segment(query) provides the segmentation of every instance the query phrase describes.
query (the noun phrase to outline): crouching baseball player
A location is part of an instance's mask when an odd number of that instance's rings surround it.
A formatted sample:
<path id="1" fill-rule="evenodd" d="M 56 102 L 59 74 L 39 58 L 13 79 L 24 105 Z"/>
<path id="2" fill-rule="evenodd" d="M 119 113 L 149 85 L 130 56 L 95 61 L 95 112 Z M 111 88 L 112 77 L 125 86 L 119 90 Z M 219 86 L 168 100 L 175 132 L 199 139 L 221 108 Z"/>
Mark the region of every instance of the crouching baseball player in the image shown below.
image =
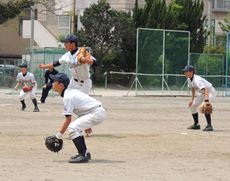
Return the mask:
<path id="1" fill-rule="evenodd" d="M 215 98 L 216 94 L 215 90 L 211 83 L 206 80 L 198 75 L 195 74 L 195 69 L 192 65 L 188 65 L 182 70 L 188 81 L 189 87 L 193 88 L 192 89 L 192 99 L 189 103 L 188 105 L 190 108 L 192 113 L 193 121 L 194 119 L 194 124 L 187 128 L 190 129 L 196 129 L 194 130 L 200 129 L 198 114 L 197 108 L 200 106 L 201 110 L 201 113 L 204 113 L 207 122 L 207 126 L 202 130 L 205 131 L 213 131 L 211 120 L 212 107 L 211 102 L 212 99 Z"/>
<path id="2" fill-rule="evenodd" d="M 29 94 L 32 101 L 34 105 L 34 109 L 33 112 L 39 112 L 39 109 L 37 105 L 37 101 L 35 97 L 35 93 L 37 88 L 37 83 L 35 79 L 33 74 L 27 71 L 27 65 L 26 63 L 22 63 L 19 67 L 21 68 L 21 72 L 17 74 L 17 83 L 15 87 L 15 90 L 18 90 L 18 88 L 21 84 L 22 88 L 21 92 L 20 90 L 20 95 L 19 95 L 22 106 L 21 110 L 24 111 L 26 108 L 25 99 L 26 95 L 28 95 Z"/>
<path id="3" fill-rule="evenodd" d="M 88 162 L 91 157 L 90 153 L 87 150 L 83 134 L 82 133 L 85 129 L 90 128 L 100 123 L 105 119 L 106 113 L 100 102 L 86 94 L 76 89 L 67 89 L 70 81 L 66 74 L 62 73 L 59 73 L 55 75 L 49 75 L 54 81 L 53 86 L 53 90 L 59 93 L 60 96 L 63 97 L 64 107 L 64 113 L 65 119 L 63 124 L 58 133 L 57 133 L 55 138 L 62 139 L 62 136 L 68 128 L 69 133 L 69 137 L 72 141 L 78 151 L 77 155 L 70 158 L 69 163 L 83 163 Z M 77 119 L 71 122 L 73 113 L 79 116 Z"/>

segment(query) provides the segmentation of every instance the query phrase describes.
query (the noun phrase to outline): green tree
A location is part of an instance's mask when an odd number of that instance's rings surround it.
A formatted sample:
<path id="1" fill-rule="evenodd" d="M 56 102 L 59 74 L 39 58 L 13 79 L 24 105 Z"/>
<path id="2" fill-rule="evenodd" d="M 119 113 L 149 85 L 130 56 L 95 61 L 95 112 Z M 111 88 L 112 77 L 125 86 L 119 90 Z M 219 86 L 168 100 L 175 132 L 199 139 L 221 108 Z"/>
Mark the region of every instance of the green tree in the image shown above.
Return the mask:
<path id="1" fill-rule="evenodd" d="M 9 19 L 11 19 L 15 17 L 21 13 L 23 9 L 28 8 L 32 5 L 33 5 L 33 2 L 29 0 L 9 0 L 11 1 L 4 2 L 0 2 L 0 13 L 1 11 L 0 18 L 0 24 L 1 24 L 8 20 Z"/>
<path id="2" fill-rule="evenodd" d="M 135 67 L 135 33 L 135 29 L 133 24 L 132 17 L 130 13 L 116 11 L 112 9 L 109 4 L 104 0 L 99 0 L 97 4 L 92 4 L 89 8 L 85 9 L 83 16 L 80 17 L 83 27 L 80 31 L 76 32 L 79 36 L 81 45 L 91 46 L 94 56 L 96 57 L 100 66 L 97 67 L 103 67 L 102 71 L 115 70 L 124 71 L 132 69 Z"/>

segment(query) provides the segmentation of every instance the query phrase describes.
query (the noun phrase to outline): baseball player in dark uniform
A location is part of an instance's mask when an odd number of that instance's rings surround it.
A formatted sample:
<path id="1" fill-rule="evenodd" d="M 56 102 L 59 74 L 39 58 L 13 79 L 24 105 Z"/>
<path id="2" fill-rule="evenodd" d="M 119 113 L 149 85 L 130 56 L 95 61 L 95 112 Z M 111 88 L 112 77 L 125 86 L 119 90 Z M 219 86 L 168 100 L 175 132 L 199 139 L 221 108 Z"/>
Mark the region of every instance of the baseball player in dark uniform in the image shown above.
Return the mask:
<path id="1" fill-rule="evenodd" d="M 206 80 L 198 75 L 195 74 L 195 68 L 191 65 L 187 65 L 182 71 L 188 80 L 188 84 L 192 89 L 192 98 L 188 105 L 190 108 L 194 122 L 194 124 L 187 128 L 189 129 L 193 129 L 195 130 L 200 129 L 198 114 L 197 108 L 204 102 L 209 102 L 214 98 L 216 97 L 216 93 L 214 88 L 211 83 Z M 207 126 L 202 130 L 205 131 L 213 131 L 213 128 L 211 122 L 211 114 L 205 114 L 206 122 L 207 120 Z"/>
<path id="2" fill-rule="evenodd" d="M 41 104 L 42 103 L 45 103 L 45 101 L 49 93 L 49 92 L 52 88 L 53 81 L 50 77 L 51 74 L 54 75 L 58 73 L 59 72 L 55 69 L 51 67 L 45 72 L 44 76 L 45 80 L 45 85 L 43 85 L 42 91 L 42 95 L 40 99 Z"/>
<path id="3" fill-rule="evenodd" d="M 20 91 L 20 95 L 19 95 L 22 106 L 21 110 L 24 111 L 26 108 L 25 100 L 25 96 L 29 94 L 32 101 L 34 105 L 34 112 L 39 112 L 39 109 L 37 105 L 37 102 L 35 94 L 37 87 L 37 83 L 35 79 L 33 74 L 27 71 L 27 65 L 26 63 L 22 63 L 19 67 L 21 68 L 21 72 L 17 74 L 17 83 L 15 87 L 15 90 L 18 90 L 18 87 L 21 86 L 27 86 L 31 88 L 32 89 L 27 92 L 26 93 L 23 89 Z"/>
<path id="4" fill-rule="evenodd" d="M 68 128 L 69 133 L 69 137 L 73 142 L 75 146 L 78 151 L 77 155 L 70 158 L 69 163 L 83 163 L 88 162 L 91 157 L 90 153 L 87 150 L 84 137 L 82 133 L 85 129 L 90 128 L 101 123 L 105 119 L 106 113 L 100 102 L 86 94 L 76 89 L 67 88 L 70 81 L 66 74 L 62 73 L 59 73 L 55 75 L 49 75 L 54 81 L 53 86 L 53 90 L 59 93 L 59 95 L 63 97 L 64 106 L 64 110 L 65 120 L 56 136 L 59 140 Z M 74 114 L 78 115 L 78 118 L 72 122 L 72 115 Z"/>

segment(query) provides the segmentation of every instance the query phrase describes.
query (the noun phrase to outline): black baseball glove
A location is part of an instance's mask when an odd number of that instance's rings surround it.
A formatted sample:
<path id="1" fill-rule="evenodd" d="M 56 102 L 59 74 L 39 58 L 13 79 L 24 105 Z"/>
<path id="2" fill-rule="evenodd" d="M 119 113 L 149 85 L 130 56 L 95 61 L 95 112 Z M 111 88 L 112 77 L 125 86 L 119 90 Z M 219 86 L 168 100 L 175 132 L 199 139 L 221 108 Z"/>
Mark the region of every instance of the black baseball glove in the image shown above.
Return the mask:
<path id="1" fill-rule="evenodd" d="M 63 147 L 63 141 L 62 139 L 58 139 L 54 134 L 54 136 L 50 136 L 46 137 L 45 142 L 46 147 L 51 151 L 53 152 L 57 152 L 61 150 Z"/>

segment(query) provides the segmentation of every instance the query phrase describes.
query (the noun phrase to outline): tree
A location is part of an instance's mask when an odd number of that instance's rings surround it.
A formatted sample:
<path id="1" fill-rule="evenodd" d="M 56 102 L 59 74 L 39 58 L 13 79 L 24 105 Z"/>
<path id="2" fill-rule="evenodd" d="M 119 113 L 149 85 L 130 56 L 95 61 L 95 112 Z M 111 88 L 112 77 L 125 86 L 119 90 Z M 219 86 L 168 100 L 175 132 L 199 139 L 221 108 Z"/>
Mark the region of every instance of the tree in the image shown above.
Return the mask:
<path id="1" fill-rule="evenodd" d="M 80 17 L 81 23 L 82 21 L 83 28 L 77 33 L 80 39 L 80 43 L 91 47 L 94 55 L 97 59 L 100 66 L 98 67 L 103 67 L 105 71 L 112 70 L 129 70 L 135 68 L 135 55 L 134 51 L 135 43 L 135 29 L 133 24 L 132 17 L 130 13 L 116 11 L 112 9 L 109 4 L 104 0 L 99 0 L 97 4 L 92 4 L 89 8 L 85 9 L 83 16 Z"/>
<path id="2" fill-rule="evenodd" d="M 202 0 L 172 0 L 168 6 L 166 6 L 165 0 L 146 0 L 146 4 L 144 9 L 138 8 L 138 0 L 134 8 L 134 24 L 138 27 L 143 27 L 157 29 L 165 29 L 182 30 L 186 30 L 191 32 L 191 51 L 196 52 L 202 52 L 205 45 L 208 34 L 207 30 L 204 27 L 204 23 L 206 20 L 206 15 L 202 16 L 204 5 Z"/>
<path id="3" fill-rule="evenodd" d="M 10 1 L 3 3 L 5 2 L 1 2 L 0 5 L 0 13 L 1 11 L 0 18 L 0 24 L 1 24 L 8 20 L 9 19 L 11 19 L 15 17 L 20 14 L 23 9 L 28 8 L 32 5 L 33 5 L 33 2 L 29 0 L 10 0 Z"/>

